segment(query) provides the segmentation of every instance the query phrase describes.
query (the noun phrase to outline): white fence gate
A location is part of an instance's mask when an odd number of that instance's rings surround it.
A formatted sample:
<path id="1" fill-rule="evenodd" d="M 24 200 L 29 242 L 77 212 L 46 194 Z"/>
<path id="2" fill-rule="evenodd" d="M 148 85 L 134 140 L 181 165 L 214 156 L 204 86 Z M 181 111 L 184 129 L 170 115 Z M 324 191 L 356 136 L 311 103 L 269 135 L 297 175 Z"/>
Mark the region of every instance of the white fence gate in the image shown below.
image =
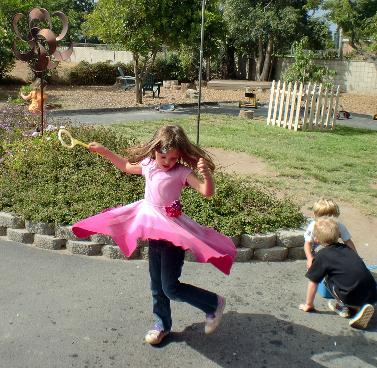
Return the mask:
<path id="1" fill-rule="evenodd" d="M 305 130 L 326 129 L 331 129 L 335 128 L 339 98 L 339 85 L 335 90 L 332 88 L 325 88 L 320 84 L 311 84 L 305 85 L 301 83 L 295 82 L 293 86 L 291 82 L 287 84 L 273 81 L 272 83 L 267 120 L 267 125 L 275 125 L 297 131 L 299 129 Z"/>

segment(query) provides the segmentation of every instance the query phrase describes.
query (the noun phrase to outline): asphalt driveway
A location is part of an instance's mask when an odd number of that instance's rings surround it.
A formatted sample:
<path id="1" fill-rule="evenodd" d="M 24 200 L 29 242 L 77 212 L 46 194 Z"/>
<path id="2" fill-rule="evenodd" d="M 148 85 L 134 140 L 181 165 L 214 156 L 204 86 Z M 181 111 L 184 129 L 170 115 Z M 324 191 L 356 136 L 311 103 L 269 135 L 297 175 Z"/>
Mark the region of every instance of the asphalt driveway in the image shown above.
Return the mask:
<path id="1" fill-rule="evenodd" d="M 0 238 L 0 297 L 1 303 L 0 326 L 0 368 L 26 368 L 163 367 L 170 368 L 215 367 L 258 368 L 327 367 L 368 368 L 377 366 L 377 318 L 375 317 L 368 332 L 350 329 L 347 321 L 327 310 L 325 300 L 318 296 L 316 305 L 318 313 L 305 314 L 297 309 L 298 304 L 304 300 L 306 284 L 304 277 L 305 261 L 274 263 L 259 262 L 235 264 L 230 276 L 224 276 L 209 264 L 185 263 L 182 280 L 207 288 L 224 295 L 228 300 L 222 325 L 217 332 L 209 336 L 204 335 L 204 316 L 200 311 L 181 303 L 173 303 L 174 332 L 161 347 L 151 347 L 143 342 L 144 333 L 152 326 L 151 305 L 147 261 L 104 260 L 99 258 L 66 254 L 62 251 L 49 251 L 7 241 Z"/>

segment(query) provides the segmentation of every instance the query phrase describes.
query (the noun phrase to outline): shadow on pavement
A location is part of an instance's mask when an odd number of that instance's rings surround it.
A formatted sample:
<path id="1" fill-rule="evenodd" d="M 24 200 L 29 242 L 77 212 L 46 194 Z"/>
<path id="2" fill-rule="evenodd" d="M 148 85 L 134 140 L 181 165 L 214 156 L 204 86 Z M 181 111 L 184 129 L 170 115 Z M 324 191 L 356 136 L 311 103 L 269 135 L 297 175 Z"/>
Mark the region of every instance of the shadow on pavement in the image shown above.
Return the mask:
<path id="1" fill-rule="evenodd" d="M 163 345 L 181 342 L 186 342 L 188 346 L 222 367 L 242 368 L 249 367 L 303 367 L 307 368 L 316 367 L 335 367 L 347 365 L 347 367 L 377 367 L 377 343 L 368 339 L 368 332 L 354 330 L 346 328 L 343 336 L 333 336 L 322 333 L 314 329 L 287 321 L 265 314 L 251 314 L 239 313 L 231 311 L 225 314 L 221 325 L 215 334 L 208 336 L 204 335 L 204 323 L 195 323 L 179 333 L 172 333 Z M 377 331 L 377 320 L 375 316 L 369 330 Z"/>

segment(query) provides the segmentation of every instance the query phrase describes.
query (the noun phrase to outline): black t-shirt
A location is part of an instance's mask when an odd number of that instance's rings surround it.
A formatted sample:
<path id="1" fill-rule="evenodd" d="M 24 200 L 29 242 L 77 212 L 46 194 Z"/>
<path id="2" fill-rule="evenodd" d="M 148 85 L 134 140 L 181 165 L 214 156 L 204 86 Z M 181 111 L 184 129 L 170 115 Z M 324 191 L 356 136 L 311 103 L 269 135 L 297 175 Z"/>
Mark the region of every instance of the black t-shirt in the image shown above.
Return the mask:
<path id="1" fill-rule="evenodd" d="M 360 306 L 367 303 L 375 303 L 377 299 L 376 283 L 371 273 L 367 268 L 361 258 L 349 247 L 341 243 L 337 243 L 326 247 L 320 250 L 316 256 L 312 265 L 306 273 L 306 277 L 317 284 L 322 281 L 325 276 L 333 287 L 340 300 L 349 305 Z"/>

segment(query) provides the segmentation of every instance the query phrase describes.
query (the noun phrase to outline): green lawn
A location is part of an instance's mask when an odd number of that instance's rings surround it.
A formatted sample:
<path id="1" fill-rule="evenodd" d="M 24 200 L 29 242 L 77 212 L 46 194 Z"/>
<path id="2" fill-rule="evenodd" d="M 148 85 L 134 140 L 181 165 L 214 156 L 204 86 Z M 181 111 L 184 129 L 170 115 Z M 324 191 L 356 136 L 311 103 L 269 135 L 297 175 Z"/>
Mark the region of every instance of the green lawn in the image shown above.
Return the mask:
<path id="1" fill-rule="evenodd" d="M 200 144 L 205 147 L 216 147 L 234 151 L 246 152 L 262 159 L 273 167 L 280 174 L 275 178 L 270 177 L 254 179 L 271 188 L 289 195 L 301 205 L 309 199 L 325 196 L 349 202 L 369 214 L 377 215 L 377 169 L 376 165 L 377 149 L 377 132 L 338 126 L 334 131 L 302 132 L 294 132 L 280 128 L 267 126 L 265 122 L 246 120 L 236 117 L 204 114 L 201 119 L 200 130 Z M 192 140 L 196 141 L 196 117 L 176 121 L 172 120 L 153 122 L 135 122 L 115 126 L 128 136 L 135 136 L 140 140 L 149 139 L 158 126 L 169 123 L 182 125 Z"/>

